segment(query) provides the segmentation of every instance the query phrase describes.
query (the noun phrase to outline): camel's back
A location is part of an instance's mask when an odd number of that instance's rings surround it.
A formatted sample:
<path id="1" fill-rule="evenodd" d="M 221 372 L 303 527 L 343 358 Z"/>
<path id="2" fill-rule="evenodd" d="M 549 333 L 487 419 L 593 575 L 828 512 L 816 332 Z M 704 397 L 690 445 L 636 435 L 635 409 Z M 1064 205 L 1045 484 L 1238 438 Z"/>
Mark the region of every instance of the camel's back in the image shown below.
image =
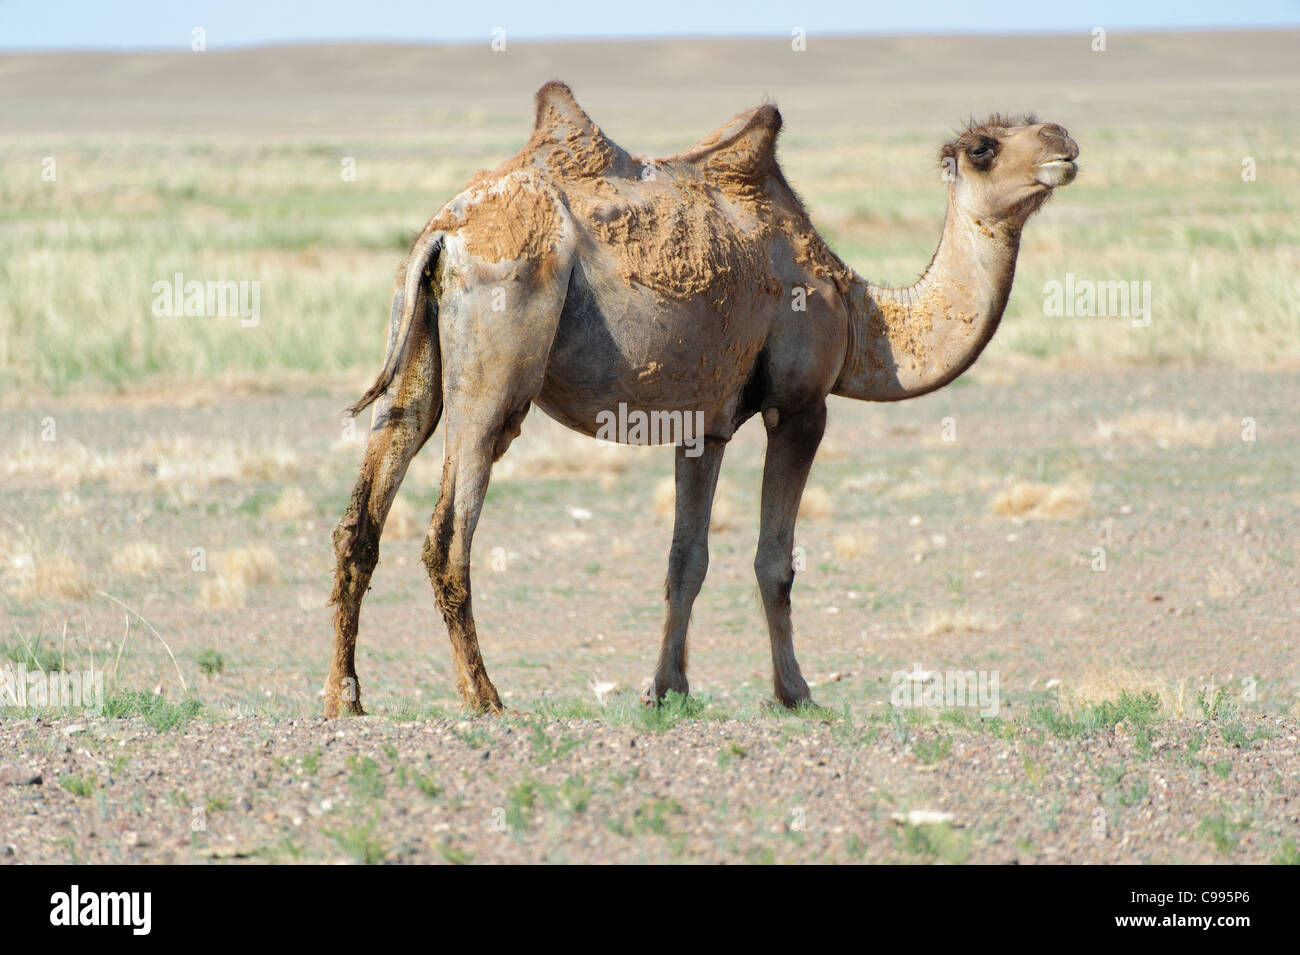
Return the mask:
<path id="1" fill-rule="evenodd" d="M 628 284 L 676 301 L 702 297 L 713 310 L 726 313 L 754 291 L 777 297 L 787 286 L 827 280 L 844 290 L 849 272 L 820 239 L 780 171 L 774 154 L 782 117 L 769 103 L 740 115 L 686 151 L 664 159 L 635 157 L 608 138 L 581 108 L 566 85 L 552 81 L 537 92 L 535 128 L 529 140 L 517 155 L 490 173 L 481 173 L 466 192 L 490 187 L 520 175 L 561 198 L 578 231 L 581 251 L 616 269 Z"/>
<path id="2" fill-rule="evenodd" d="M 779 172 L 774 155 L 782 118 L 775 106 L 766 104 L 738 116 L 682 153 L 663 159 L 634 157 L 607 137 L 577 103 L 568 87 L 556 81 L 545 85 L 537 92 L 534 134 L 512 163 L 537 169 L 567 191 L 603 191 L 603 184 L 618 186 L 620 180 L 646 183 L 656 181 L 662 169 L 671 180 L 676 175 L 699 178 L 727 194 L 750 191 L 770 192 L 772 175 Z"/>
<path id="3" fill-rule="evenodd" d="M 734 121 L 691 151 L 666 159 L 634 157 L 607 137 L 590 119 L 563 84 L 550 83 L 538 92 L 535 132 L 515 161 L 540 175 L 563 196 L 590 255 L 609 256 L 627 284 L 647 288 L 666 299 L 687 300 L 702 295 L 714 311 L 729 312 L 743 292 L 756 287 L 777 295 L 781 286 L 774 278 L 760 220 L 773 199 L 766 189 L 780 118 L 774 107 L 764 107 Z"/>

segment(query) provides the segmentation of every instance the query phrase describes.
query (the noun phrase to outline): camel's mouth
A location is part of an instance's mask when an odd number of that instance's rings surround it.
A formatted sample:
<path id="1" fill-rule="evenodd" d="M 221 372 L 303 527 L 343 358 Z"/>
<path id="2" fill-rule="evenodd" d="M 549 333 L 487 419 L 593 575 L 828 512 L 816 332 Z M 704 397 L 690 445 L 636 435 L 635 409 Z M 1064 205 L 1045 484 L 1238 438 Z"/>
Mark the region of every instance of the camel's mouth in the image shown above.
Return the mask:
<path id="1" fill-rule="evenodd" d="M 1035 179 L 1040 183 L 1051 188 L 1067 185 L 1073 181 L 1078 171 L 1078 166 L 1072 159 L 1061 157 L 1037 164 L 1035 172 Z"/>

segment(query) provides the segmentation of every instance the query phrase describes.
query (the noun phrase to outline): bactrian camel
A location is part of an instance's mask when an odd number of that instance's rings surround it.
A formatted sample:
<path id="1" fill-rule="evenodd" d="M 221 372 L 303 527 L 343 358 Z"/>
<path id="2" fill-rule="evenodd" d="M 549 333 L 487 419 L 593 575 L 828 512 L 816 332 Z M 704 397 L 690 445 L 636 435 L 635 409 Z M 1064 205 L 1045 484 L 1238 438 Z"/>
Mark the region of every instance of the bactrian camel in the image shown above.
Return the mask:
<path id="1" fill-rule="evenodd" d="M 535 129 L 520 153 L 492 172 L 480 173 L 423 228 L 396 276 L 384 368 L 351 412 L 375 405 L 359 479 L 335 536 L 334 654 L 325 691 L 325 715 L 363 712 L 354 659 L 360 608 L 377 561 L 385 517 L 413 456 L 445 420 L 443 480 L 422 556 L 450 636 L 460 696 L 472 710 L 502 710 L 481 656 L 471 604 L 471 544 L 494 462 L 504 454 L 533 404 L 575 431 L 596 435 L 600 417 L 623 405 L 638 412 L 704 413 L 704 451 L 675 450 L 676 510 L 666 584 L 667 614 L 651 702 L 671 691 L 687 693 L 687 627 L 707 567 L 710 514 L 725 447 L 742 423 L 759 414 L 768 433 L 755 570 L 770 637 L 776 699 L 790 708 L 811 698 L 793 651 L 791 615 L 795 518 L 824 427 L 828 394 L 871 401 L 906 400 L 943 387 L 970 367 L 997 329 L 1010 293 L 1022 227 L 1057 187 L 1073 181 L 1078 149 L 1063 127 L 999 115 L 969 127 L 940 150 L 949 201 L 941 241 L 927 270 L 910 289 L 883 288 L 861 278 L 826 246 L 778 166 L 774 150 L 782 118 L 772 104 L 746 112 L 682 154 L 664 160 L 634 157 L 604 136 L 561 82 L 548 83 L 537 92 Z"/>

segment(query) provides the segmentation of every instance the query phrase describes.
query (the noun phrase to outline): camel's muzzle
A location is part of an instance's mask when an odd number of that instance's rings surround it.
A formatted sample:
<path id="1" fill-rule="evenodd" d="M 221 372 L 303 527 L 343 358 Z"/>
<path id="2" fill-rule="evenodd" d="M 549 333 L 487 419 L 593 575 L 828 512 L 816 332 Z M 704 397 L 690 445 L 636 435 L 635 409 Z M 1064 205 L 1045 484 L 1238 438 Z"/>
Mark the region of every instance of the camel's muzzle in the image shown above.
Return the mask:
<path id="1" fill-rule="evenodd" d="M 1067 185 L 1075 179 L 1078 171 L 1078 165 L 1069 159 L 1060 158 L 1037 164 L 1035 172 L 1036 181 L 1050 188 Z"/>
<path id="2" fill-rule="evenodd" d="M 1039 129 L 1039 136 L 1048 143 L 1047 158 L 1036 165 L 1035 177 L 1038 182 L 1050 188 L 1066 185 L 1073 181 L 1079 169 L 1074 161 L 1079 155 L 1079 147 L 1063 127 L 1053 124 L 1046 124 Z"/>

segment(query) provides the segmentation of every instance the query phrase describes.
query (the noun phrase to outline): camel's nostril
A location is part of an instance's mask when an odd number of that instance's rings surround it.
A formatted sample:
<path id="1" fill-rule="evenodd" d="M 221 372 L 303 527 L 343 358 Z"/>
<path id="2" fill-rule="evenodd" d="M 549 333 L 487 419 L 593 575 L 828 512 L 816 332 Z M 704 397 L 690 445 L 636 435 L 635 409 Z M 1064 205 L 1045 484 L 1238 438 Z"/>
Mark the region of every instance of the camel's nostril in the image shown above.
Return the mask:
<path id="1" fill-rule="evenodd" d="M 1064 158 L 1072 160 L 1077 157 L 1079 150 L 1074 140 L 1070 138 L 1067 129 L 1057 124 L 1047 123 L 1041 125 L 1038 131 L 1039 137 L 1056 149 L 1060 150 L 1065 154 Z"/>

